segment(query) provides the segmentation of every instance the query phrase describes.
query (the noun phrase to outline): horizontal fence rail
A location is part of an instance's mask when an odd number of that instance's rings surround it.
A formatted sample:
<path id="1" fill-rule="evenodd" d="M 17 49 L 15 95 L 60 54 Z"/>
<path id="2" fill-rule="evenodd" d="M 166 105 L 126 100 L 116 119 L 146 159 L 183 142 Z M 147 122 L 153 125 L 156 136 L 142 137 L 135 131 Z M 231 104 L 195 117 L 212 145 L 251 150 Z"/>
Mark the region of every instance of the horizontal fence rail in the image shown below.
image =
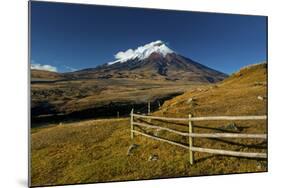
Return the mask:
<path id="1" fill-rule="evenodd" d="M 220 116 L 200 117 L 182 118 L 173 118 L 167 117 L 149 116 L 141 115 L 137 114 L 133 114 L 134 117 L 137 117 L 149 119 L 167 120 L 176 121 L 207 121 L 224 120 L 266 120 L 267 118 L 267 116 Z"/>
<path id="2" fill-rule="evenodd" d="M 242 157 L 259 158 L 267 158 L 267 154 L 265 153 L 258 153 L 242 152 L 232 151 L 213 149 L 208 148 L 192 147 L 190 149 L 190 147 L 183 144 L 172 141 L 166 139 L 153 136 L 139 131 L 133 130 L 134 133 L 142 135 L 156 140 L 161 141 L 185 148 L 185 149 L 189 149 L 193 151 L 209 153 L 214 154 L 228 155 L 233 156 Z"/>
<path id="3" fill-rule="evenodd" d="M 143 123 L 133 122 L 134 125 L 142 126 L 148 128 L 152 128 L 160 130 L 165 130 L 179 135 L 186 136 L 194 137 L 207 138 L 255 138 L 266 139 L 267 137 L 267 135 L 265 134 L 247 134 L 229 133 L 187 133 L 174 130 L 169 128 L 156 126 L 152 125 L 150 125 Z"/>
<path id="4" fill-rule="evenodd" d="M 267 158 L 267 154 L 265 153 L 242 152 L 216 149 L 196 147 L 192 146 L 193 138 L 232 138 L 255 139 L 267 139 L 267 134 L 253 134 L 231 133 L 193 133 L 192 122 L 195 121 L 206 121 L 229 120 L 267 120 L 267 115 L 257 116 L 220 116 L 198 117 L 193 117 L 190 113 L 188 118 L 181 118 L 163 117 L 134 114 L 132 109 L 131 113 L 131 117 L 130 121 L 131 125 L 131 138 L 133 139 L 135 134 L 141 135 L 152 139 L 164 142 L 184 148 L 189 150 L 190 164 L 193 164 L 193 152 L 203 152 L 207 153 L 224 155 L 241 157 L 258 158 Z M 157 137 L 140 131 L 134 130 L 134 125 L 142 127 L 160 130 L 166 131 L 183 136 L 189 137 L 189 146 L 164 138 Z M 188 122 L 188 132 L 183 132 L 175 130 L 170 128 L 153 125 L 145 123 L 135 122 L 134 117 L 140 118 L 144 118 L 149 120 L 153 119 L 157 120 L 180 121 L 184 121 Z"/>

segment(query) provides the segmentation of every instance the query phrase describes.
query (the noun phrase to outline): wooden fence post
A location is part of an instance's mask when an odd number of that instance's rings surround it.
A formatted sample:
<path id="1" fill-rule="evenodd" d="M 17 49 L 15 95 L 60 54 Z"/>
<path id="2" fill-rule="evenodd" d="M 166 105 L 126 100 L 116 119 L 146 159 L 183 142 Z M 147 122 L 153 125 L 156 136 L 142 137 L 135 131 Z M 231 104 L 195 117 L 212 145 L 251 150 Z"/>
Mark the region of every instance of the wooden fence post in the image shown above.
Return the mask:
<path id="1" fill-rule="evenodd" d="M 254 138 L 267 139 L 267 134 L 257 134 L 223 133 L 193 133 L 193 128 L 192 121 L 219 120 L 266 120 L 268 116 L 226 116 L 192 117 L 192 114 L 188 114 L 188 118 L 181 118 L 161 117 L 144 115 L 134 114 L 132 108 L 131 115 L 131 137 L 133 140 L 135 133 L 149 138 L 168 143 L 182 147 L 189 150 L 189 160 L 191 165 L 195 164 L 194 163 L 194 152 L 202 152 L 222 155 L 226 155 L 239 157 L 260 158 L 267 158 L 267 153 L 258 153 L 242 152 L 236 151 L 215 149 L 199 147 L 193 146 L 193 137 L 202 138 Z M 134 125 L 140 126 L 148 128 L 154 128 L 159 130 L 163 130 L 187 137 L 188 137 L 189 141 L 188 145 L 186 144 L 181 144 L 164 138 L 156 137 L 150 134 L 145 133 L 134 129 Z M 174 121 L 181 121 L 188 122 L 189 130 L 188 128 L 188 133 L 175 130 L 165 127 L 158 126 L 150 124 L 142 123 L 138 122 L 134 122 L 134 115 L 137 119 L 139 118 L 143 118 L 151 120 L 156 119 Z"/>
<path id="2" fill-rule="evenodd" d="M 148 103 L 148 108 L 147 115 L 149 116 L 151 111 L 150 102 L 149 100 Z M 151 119 L 148 119 L 148 122 L 151 123 Z"/>
<path id="3" fill-rule="evenodd" d="M 147 114 L 150 115 L 150 101 L 148 101 L 148 110 Z"/>
<path id="4" fill-rule="evenodd" d="M 189 160 L 191 165 L 193 165 L 193 150 L 192 152 L 193 139 L 190 135 L 189 137 Z M 189 114 L 189 133 L 192 133 L 193 131 L 191 118 L 192 116 L 192 114 Z"/>
<path id="5" fill-rule="evenodd" d="M 130 118 L 131 132 L 131 137 L 132 141 L 134 137 L 134 131 L 133 133 L 134 128 L 133 121 L 133 112 L 134 114 L 133 110 L 134 111 L 133 107 L 130 114 Z"/>

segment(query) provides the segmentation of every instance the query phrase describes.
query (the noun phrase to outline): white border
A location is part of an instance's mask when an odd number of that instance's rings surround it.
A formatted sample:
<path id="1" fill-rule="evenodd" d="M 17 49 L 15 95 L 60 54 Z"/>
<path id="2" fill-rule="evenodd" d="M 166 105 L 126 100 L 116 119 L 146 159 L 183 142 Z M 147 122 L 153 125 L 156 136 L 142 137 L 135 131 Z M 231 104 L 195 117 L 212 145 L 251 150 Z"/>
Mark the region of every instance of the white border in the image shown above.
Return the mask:
<path id="1" fill-rule="evenodd" d="M 81 185 L 77 185 L 74 187 L 110 187 L 114 186 L 118 188 L 135 187 L 133 188 L 146 187 L 206 187 L 210 188 L 227 187 L 231 188 L 244 187 L 265 187 L 271 184 L 279 185 L 281 155 L 280 154 L 280 146 L 281 142 L 280 137 L 281 128 L 278 117 L 280 113 L 280 99 L 281 97 L 279 77 L 281 69 L 280 36 L 280 17 L 278 1 L 274 0 L 177 0 L 170 1 L 160 0 L 107 0 L 106 2 L 103 0 L 63 0 L 63 2 L 68 2 L 125 6 L 170 9 L 215 12 L 263 15 L 269 16 L 269 101 L 269 173 L 216 176 L 155 180 L 112 183 Z M 0 33 L 1 57 L 0 79 L 1 83 L 0 98 L 0 146 L 1 150 L 0 157 L 0 187 L 27 187 L 27 120 L 28 99 L 27 88 L 28 79 L 27 67 L 27 35 L 28 24 L 27 9 L 28 5 L 26 0 L 7 0 L 1 2 L 0 11 L 0 20 L 1 26 Z"/>

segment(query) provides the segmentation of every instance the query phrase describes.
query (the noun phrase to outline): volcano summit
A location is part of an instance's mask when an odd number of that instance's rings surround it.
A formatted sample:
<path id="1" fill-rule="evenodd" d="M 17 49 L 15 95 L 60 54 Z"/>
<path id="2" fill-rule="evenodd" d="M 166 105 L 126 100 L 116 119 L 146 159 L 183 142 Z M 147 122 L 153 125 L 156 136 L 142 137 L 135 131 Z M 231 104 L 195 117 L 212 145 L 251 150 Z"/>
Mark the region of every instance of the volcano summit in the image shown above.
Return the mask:
<path id="1" fill-rule="evenodd" d="M 98 78 L 102 79 L 115 78 L 150 79 L 159 80 L 181 81 L 185 81 L 205 83 L 212 83 L 220 81 L 227 77 L 227 75 L 223 73 L 203 65 L 181 55 L 177 53 L 173 50 L 168 47 L 163 41 L 159 40 L 140 46 L 135 49 L 130 49 L 123 51 L 118 52 L 115 56 L 115 60 L 104 64 L 95 68 L 84 69 L 70 74 L 77 78 Z"/>

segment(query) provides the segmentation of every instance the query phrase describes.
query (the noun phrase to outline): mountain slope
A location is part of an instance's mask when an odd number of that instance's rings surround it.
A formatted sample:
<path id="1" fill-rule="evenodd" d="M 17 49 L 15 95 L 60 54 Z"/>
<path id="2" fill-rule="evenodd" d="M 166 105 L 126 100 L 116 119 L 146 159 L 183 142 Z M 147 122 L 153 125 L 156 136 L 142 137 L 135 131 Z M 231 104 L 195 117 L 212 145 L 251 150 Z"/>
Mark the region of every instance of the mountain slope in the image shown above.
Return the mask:
<path id="1" fill-rule="evenodd" d="M 156 114 L 162 114 L 174 116 L 188 116 L 188 113 L 192 113 L 196 116 L 229 115 L 263 115 L 267 113 L 267 63 L 261 63 L 263 64 L 254 65 L 244 68 L 233 74 L 222 82 L 213 86 L 207 86 L 195 89 L 165 102 L 160 111 L 156 112 Z M 192 102 L 188 101 L 192 100 Z"/>
<path id="2" fill-rule="evenodd" d="M 124 52 L 119 52 L 114 56 L 118 59 L 115 61 L 113 61 L 95 68 L 86 69 L 69 74 L 67 75 L 77 78 L 122 78 L 143 79 L 166 80 L 171 80 L 176 81 L 176 80 L 196 82 L 207 83 L 212 83 L 220 81 L 227 77 L 227 75 L 198 63 L 179 54 L 178 54 L 169 48 L 161 41 L 156 41 L 140 47 L 134 50 L 130 49 Z"/>

